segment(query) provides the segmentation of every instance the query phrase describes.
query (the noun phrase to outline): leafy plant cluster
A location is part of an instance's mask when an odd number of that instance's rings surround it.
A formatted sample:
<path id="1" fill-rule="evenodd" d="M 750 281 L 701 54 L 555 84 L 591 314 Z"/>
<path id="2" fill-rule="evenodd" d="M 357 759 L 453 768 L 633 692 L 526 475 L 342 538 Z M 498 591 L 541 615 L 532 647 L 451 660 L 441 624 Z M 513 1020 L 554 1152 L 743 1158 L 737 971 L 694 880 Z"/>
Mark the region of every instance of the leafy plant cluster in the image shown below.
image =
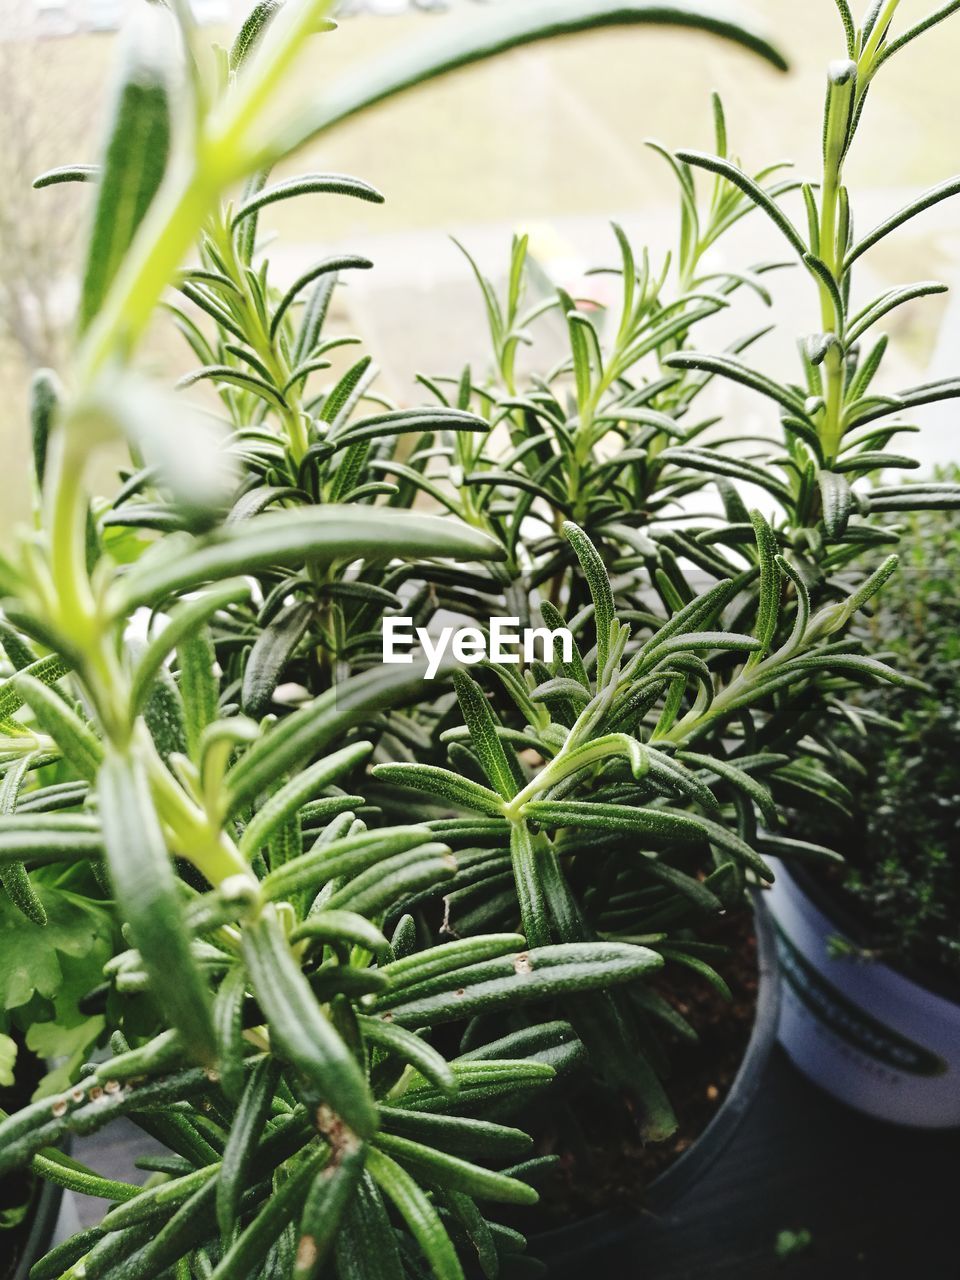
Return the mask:
<path id="1" fill-rule="evenodd" d="M 960 951 L 954 925 L 960 908 L 960 874 L 956 854 L 960 832 L 960 803 L 956 751 L 960 686 L 960 529 L 951 515 L 930 511 L 911 514 L 899 527 L 904 568 L 883 593 L 867 626 L 871 647 L 885 650 L 898 667 L 924 686 L 919 690 L 870 689 L 860 691 L 848 716 L 838 716 L 829 738 L 829 767 L 846 791 L 798 817 L 810 829 L 847 855 L 840 879 L 846 900 L 865 925 L 861 940 L 867 950 L 896 964 L 917 967 L 921 976 L 939 973 L 954 982 L 960 972 Z M 956 467 L 942 474 L 956 481 Z"/>
<path id="2" fill-rule="evenodd" d="M 522 303 L 528 242 L 515 239 L 504 297 L 473 265 L 482 290 L 492 343 L 492 377 L 477 386 L 466 369 L 461 378 L 431 380 L 437 398 L 473 408 L 510 432 L 514 448 L 504 456 L 493 433 L 458 446 L 439 462 L 433 453 L 417 457 L 426 481 L 444 473 L 460 492 L 457 514 L 483 513 L 488 526 L 511 548 L 520 540 L 524 517 L 535 512 L 553 531 L 532 542 L 534 584 L 563 585 L 557 576 L 573 559 L 559 532 L 562 519 L 575 519 L 588 532 L 615 573 L 646 569 L 633 577 L 642 590 L 651 577 L 667 609 L 689 589 L 675 566 L 679 558 L 714 578 L 734 576 L 754 543 L 749 514 L 738 494 L 743 485 L 762 494 L 782 546 L 791 552 L 809 590 L 836 598 L 844 592 L 843 569 L 896 542 L 896 533 L 870 516 L 903 510 L 957 508 L 957 484 L 941 479 L 904 485 L 888 483 L 889 473 L 917 468 L 916 460 L 889 447 L 896 438 L 919 430 L 908 421 L 910 409 L 960 396 L 960 384 L 954 376 L 889 394 L 877 389 L 889 340 L 877 327 L 896 308 L 947 289 L 935 280 L 899 286 L 861 304 L 854 293 L 854 267 L 870 250 L 920 213 L 960 192 L 958 178 L 939 183 L 863 235 L 855 232 L 853 198 L 844 183 L 844 168 L 872 83 L 891 57 L 957 8 L 949 4 L 895 39 L 888 38 L 898 4 L 873 5 L 860 29 L 841 2 L 848 57 L 830 66 L 823 123 L 823 170 L 819 182 L 796 179 L 783 161 L 749 175 L 731 152 L 722 103 L 713 96 L 716 152 L 675 151 L 650 143 L 671 167 L 681 190 L 678 252 L 659 265 L 635 250 L 615 225 L 620 261 L 606 270 L 622 280 L 622 302 L 613 315 L 563 292 L 526 311 Z M 767 329 L 746 334 L 721 354 L 696 349 L 696 329 L 747 288 L 771 305 L 770 273 L 791 266 L 803 267 L 820 312 L 820 331 L 799 337 L 800 377 L 781 383 L 748 364 L 743 355 Z M 714 378 L 730 380 L 764 398 L 775 411 L 778 430 L 754 439 L 731 434 L 731 424 L 697 413 L 699 397 Z M 756 262 L 747 269 L 711 269 L 709 251 L 736 222 L 759 209 L 784 240 L 785 260 Z M 532 327 L 543 310 L 560 308 L 569 327 L 569 357 L 520 389 L 516 372 L 518 353 L 536 340 Z M 691 509 L 691 497 L 718 491 L 724 507 L 715 517 Z M 793 217 L 789 198 L 800 202 L 803 218 Z M 575 600 L 586 598 L 582 581 Z"/>
<path id="3" fill-rule="evenodd" d="M 531 1204 L 550 1165 L 510 1120 L 551 1085 L 577 1107 L 598 1087 L 627 1091 L 647 1139 L 670 1135 L 669 1039 L 696 1034 L 649 980 L 667 967 L 726 990 L 703 923 L 746 906 L 746 888 L 772 879 L 763 855 L 830 856 L 777 830 L 779 800 L 824 785 L 797 745 L 826 700 L 839 705 L 853 680 L 904 681 L 846 629 L 893 573 L 895 557 L 861 572 L 857 555 L 893 540 L 872 512 L 956 503 L 956 487 L 839 489 L 840 455 L 853 450 L 855 480 L 889 465 L 864 443 L 857 346 L 840 314 L 822 360 L 803 356 L 821 391 L 781 388 L 783 456 L 744 459 L 692 412 L 702 386 L 718 373 L 770 388 L 734 356 L 697 356 L 689 332 L 744 287 L 766 291 L 765 268 L 713 277 L 703 255 L 724 229 L 759 203 L 781 224 L 789 179 L 747 179 L 728 157 L 718 108 L 718 172 L 709 210 L 698 209 L 689 154 L 673 156 L 684 198 L 678 291 L 619 235 L 624 314 L 607 344 L 590 314 L 561 292 L 571 356 L 547 377 L 519 378 L 525 243 L 517 240 L 506 300 L 485 283 L 497 378 L 426 379 L 434 404 L 401 409 L 383 400 L 363 354 L 329 383 L 322 377 L 357 341 L 327 332 L 338 275 L 370 266 L 358 256 L 327 258 L 281 289 L 257 240 L 260 215 L 280 200 L 335 195 L 377 201 L 375 188 L 342 174 L 273 179 L 272 166 L 323 129 L 410 84 L 513 43 L 615 21 L 664 21 L 665 7 L 604 2 L 519 7 L 469 29 L 464 41 L 328 88 L 307 114 L 280 93 L 310 33 L 329 26 L 319 1 L 261 2 L 229 49 L 206 56 L 184 4 L 143 8 L 141 39 L 128 49 L 102 165 L 55 170 L 37 185 L 83 180 L 97 188 L 74 358 L 64 380 L 38 373 L 32 397 L 37 518 L 0 565 L 4 601 L 0 823 L 8 1010 L 39 1053 L 72 1029 L 73 1058 L 28 1107 L 0 1121 L 0 1175 L 19 1167 L 114 1204 L 100 1225 L 67 1241 L 34 1268 L 34 1278 L 272 1275 L 382 1277 L 536 1274 L 521 1235 L 489 1206 Z M 426 626 L 439 610 L 569 626 L 577 641 L 570 660 L 484 668 L 426 687 L 421 667 L 379 666 L 381 617 L 400 611 Z M 165 1145 L 144 1187 L 107 1180 L 57 1151 L 64 1136 L 92 1132 L 124 1114 Z M 161 301 L 200 362 L 174 392 L 137 375 L 134 356 Z M 133 459 L 113 500 L 93 500 L 87 487 L 92 454 L 119 434 Z M 889 49 L 890 5 L 852 37 L 864 90 Z M 687 5 L 672 15 L 780 60 L 759 36 Z M 43 980 L 15 985 L 19 938 L 29 939 Z M 776 515 L 749 508 L 739 490 L 760 480 Z M 726 517 L 686 514 L 716 488 Z M 840 346 L 846 363 L 839 402 L 826 356 Z M 87 1062 L 108 1038 L 111 1057 Z"/>

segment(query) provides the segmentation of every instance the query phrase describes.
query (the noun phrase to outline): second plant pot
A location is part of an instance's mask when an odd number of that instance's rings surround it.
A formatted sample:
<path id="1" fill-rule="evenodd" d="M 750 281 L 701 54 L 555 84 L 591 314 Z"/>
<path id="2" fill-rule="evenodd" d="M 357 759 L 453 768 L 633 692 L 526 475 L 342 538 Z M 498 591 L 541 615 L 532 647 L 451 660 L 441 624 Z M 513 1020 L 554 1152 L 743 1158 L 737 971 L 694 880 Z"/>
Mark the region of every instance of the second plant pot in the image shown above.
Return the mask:
<path id="1" fill-rule="evenodd" d="M 9 1269 L 4 1271 L 0 1265 L 0 1276 L 7 1277 L 11 1280 L 28 1280 L 32 1268 L 65 1233 L 61 1222 L 66 1198 L 62 1188 L 48 1182 L 43 1182 L 38 1186 L 28 1217 L 23 1225 L 23 1231 L 13 1253 L 4 1263 Z M 76 1221 L 75 1212 L 72 1208 L 67 1220 L 71 1225 Z"/>
<path id="2" fill-rule="evenodd" d="M 0 1208 L 9 1208 L 21 1204 L 27 1205 L 26 1213 L 16 1226 L 0 1231 L 0 1280 L 27 1280 L 31 1268 L 47 1251 L 53 1243 L 64 1196 L 62 1188 L 50 1182 L 37 1178 L 28 1169 L 13 1172 L 0 1179 Z M 0 1093 L 0 1105 L 6 1110 L 25 1105 L 43 1074 L 43 1064 L 20 1043 L 16 1084 Z"/>
<path id="3" fill-rule="evenodd" d="M 784 987 L 778 1035 L 789 1057 L 805 1075 L 835 1097 L 862 1112 L 890 1122 L 922 1128 L 960 1127 L 960 1004 L 876 960 L 865 958 L 842 923 L 842 913 L 808 876 L 790 872 L 780 864 L 768 901 L 775 924 Z"/>
<path id="4" fill-rule="evenodd" d="M 759 1094 L 761 1082 L 776 1041 L 781 988 L 777 948 L 772 922 L 764 904 L 767 894 L 754 894 L 758 986 L 754 1024 L 741 1065 L 722 1105 L 699 1137 L 682 1155 L 650 1184 L 644 1201 L 653 1215 L 681 1214 L 684 1203 L 696 1197 L 698 1184 L 723 1156 Z M 639 1225 L 637 1217 L 613 1211 L 595 1214 L 560 1229 L 530 1238 L 530 1253 L 545 1263 L 549 1280 L 570 1280 L 584 1276 L 592 1266 L 596 1274 L 634 1274 L 636 1259 L 635 1239 Z"/>

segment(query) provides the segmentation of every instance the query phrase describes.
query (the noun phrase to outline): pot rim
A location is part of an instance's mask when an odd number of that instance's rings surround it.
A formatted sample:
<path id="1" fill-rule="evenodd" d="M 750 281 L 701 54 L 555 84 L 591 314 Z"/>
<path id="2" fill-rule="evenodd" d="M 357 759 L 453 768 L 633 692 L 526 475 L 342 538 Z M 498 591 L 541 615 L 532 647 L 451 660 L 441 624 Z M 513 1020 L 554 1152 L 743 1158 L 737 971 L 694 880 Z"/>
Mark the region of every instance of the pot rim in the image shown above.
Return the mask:
<path id="1" fill-rule="evenodd" d="M 777 867 L 777 875 L 788 882 L 799 892 L 804 894 L 837 931 L 861 946 L 869 946 L 869 934 L 851 910 L 816 879 L 809 869 L 798 866 L 787 866 L 781 860 Z M 960 1005 L 960 991 L 956 982 L 915 964 L 897 964 L 884 957 L 871 962 L 892 972 L 921 990 L 954 1005 Z"/>

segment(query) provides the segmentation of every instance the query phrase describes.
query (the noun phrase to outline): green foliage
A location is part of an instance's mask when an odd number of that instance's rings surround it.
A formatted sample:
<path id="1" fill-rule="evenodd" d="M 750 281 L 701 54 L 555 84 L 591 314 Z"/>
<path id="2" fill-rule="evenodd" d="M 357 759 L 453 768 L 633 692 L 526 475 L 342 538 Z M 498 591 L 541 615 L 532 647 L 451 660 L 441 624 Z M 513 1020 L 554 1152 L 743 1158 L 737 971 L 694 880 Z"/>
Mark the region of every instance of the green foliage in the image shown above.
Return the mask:
<path id="1" fill-rule="evenodd" d="M 847 858 L 847 868 L 831 878 L 857 923 L 858 939 L 867 951 L 925 974 L 960 975 L 960 950 L 954 926 L 960 907 L 960 870 L 956 855 L 960 833 L 960 777 L 956 748 L 960 700 L 960 529 L 950 513 L 921 511 L 898 522 L 904 569 L 882 590 L 864 627 L 872 647 L 887 651 L 902 670 L 920 682 L 920 688 L 862 690 L 844 714 L 835 709 L 831 729 L 817 763 L 845 783 L 849 793 L 849 814 L 839 821 L 811 798 L 797 810 L 796 825 L 813 839 L 839 849 Z M 956 481 L 956 467 L 939 478 Z"/>
<path id="2" fill-rule="evenodd" d="M 103 968 L 113 954 L 118 940 L 116 920 L 108 902 L 103 900 L 92 877 L 83 869 L 71 869 L 60 866 L 30 870 L 30 888 L 42 910 L 45 924 L 23 913 L 11 897 L 0 897 L 0 1006 L 4 1010 L 0 1023 L 3 1044 L 12 1030 L 26 1036 L 29 1047 L 51 1061 L 66 1053 L 72 1060 L 67 1066 L 52 1069 L 40 1087 L 47 1093 L 66 1086 L 69 1078 L 103 1035 L 104 1017 L 84 1006 L 84 997 L 103 982 Z"/>
<path id="3" fill-rule="evenodd" d="M 549 1165 L 508 1121 L 546 1095 L 576 1109 L 598 1089 L 626 1096 L 645 1140 L 670 1136 L 669 1044 L 696 1032 L 651 982 L 662 971 L 730 993 L 701 931 L 719 913 L 747 910 L 746 889 L 772 878 L 764 854 L 830 855 L 778 831 L 781 800 L 816 791 L 841 805 L 847 792 L 807 759 L 824 699 L 840 708 L 854 683 L 916 684 L 877 657 L 858 620 L 897 564 L 860 572 L 859 552 L 897 540 L 871 513 L 956 504 L 955 486 L 855 486 L 903 460 L 886 452 L 895 427 L 871 422 L 957 391 L 953 381 L 884 398 L 869 393 L 885 344 L 860 358 L 858 340 L 897 305 L 935 290 L 909 286 L 848 315 L 854 244 L 841 170 L 869 81 L 892 49 L 885 32 L 843 23 L 850 62 L 830 73 L 821 194 L 805 186 L 806 234 L 779 203 L 800 185 L 775 167 L 748 176 L 730 153 L 722 106 L 713 101 L 717 156 L 660 150 L 681 185 L 680 241 L 675 274 L 614 229 L 622 294 L 612 321 L 562 290 L 530 303 L 529 242 L 515 238 L 504 295 L 476 269 L 491 332 L 493 376 L 423 377 L 431 406 L 388 403 L 364 353 L 328 383 L 329 355 L 360 340 L 326 330 L 339 273 L 370 266 L 352 254 L 322 261 L 279 290 L 257 236 L 279 200 L 380 199 L 361 179 L 319 173 L 272 182 L 271 167 L 321 130 L 395 92 L 513 45 L 610 23 L 671 23 L 714 31 L 782 66 L 777 51 L 716 8 L 601 1 L 521 5 L 457 30 L 453 41 L 323 88 L 310 112 L 284 105 L 282 89 L 309 36 L 332 29 L 325 0 L 257 4 L 229 53 L 203 58 L 185 4 L 150 13 L 185 54 L 173 95 L 160 43 L 135 32 L 101 169 L 56 170 L 37 185 L 92 179 L 98 185 L 70 389 L 39 377 L 32 418 L 39 518 L 0 566 L 7 670 L 0 685 L 0 869 L 6 1023 L 39 1052 L 69 1051 L 49 1094 L 0 1122 L 0 1175 L 19 1167 L 113 1203 L 99 1226 L 54 1249 L 34 1277 L 335 1275 L 341 1280 L 509 1273 L 524 1242 L 491 1205 L 532 1206 Z M 718 355 L 697 353 L 690 334 L 747 288 L 770 304 L 769 263 L 714 273 L 707 253 L 726 230 L 757 208 L 774 220 L 823 303 L 823 333 L 804 345 L 804 383 L 779 384 L 741 360 L 755 333 Z M 379 665 L 383 615 L 404 613 L 426 628 L 442 610 L 482 622 L 498 614 L 571 630 L 571 653 L 464 670 Z M 126 1115 L 169 1148 L 145 1187 L 107 1182 L 52 1149 Z M 734 378 L 778 405 L 786 451 L 742 454 L 696 406 L 712 376 Z M 161 300 L 199 365 L 170 394 L 136 377 L 129 366 Z M 519 356 L 548 310 L 560 310 L 569 353 L 546 377 L 523 374 Z M 120 433 L 132 455 L 112 502 L 91 498 L 92 454 Z M 690 514 L 687 496 L 719 498 L 724 516 Z M 743 485 L 762 492 L 762 512 L 744 500 Z M 110 1057 L 84 1063 L 109 1038 Z"/>
<path id="4" fill-rule="evenodd" d="M 782 1261 L 804 1253 L 809 1249 L 813 1241 L 813 1236 L 810 1230 L 804 1228 L 799 1230 L 790 1230 L 786 1229 L 778 1232 L 774 1246 L 774 1251 L 778 1260 Z"/>
<path id="5" fill-rule="evenodd" d="M 0 1034 L 0 1087 L 9 1089 L 14 1083 L 14 1068 L 18 1051 L 16 1042 L 9 1036 L 5 1034 Z"/>

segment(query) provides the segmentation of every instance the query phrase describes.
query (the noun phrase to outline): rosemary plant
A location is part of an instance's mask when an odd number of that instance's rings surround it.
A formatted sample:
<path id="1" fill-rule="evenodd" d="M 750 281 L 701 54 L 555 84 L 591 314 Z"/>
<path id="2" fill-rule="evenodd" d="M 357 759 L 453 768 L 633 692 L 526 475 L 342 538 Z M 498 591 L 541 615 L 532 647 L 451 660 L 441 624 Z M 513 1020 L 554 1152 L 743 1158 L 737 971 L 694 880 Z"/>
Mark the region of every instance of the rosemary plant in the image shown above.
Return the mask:
<path id="1" fill-rule="evenodd" d="M 838 793 L 829 762 L 828 723 L 842 712 L 851 677 L 889 680 L 859 636 L 839 633 L 893 573 L 898 532 L 887 513 L 960 506 L 960 488 L 945 478 L 903 486 L 885 483 L 884 472 L 917 464 L 887 449 L 909 407 L 957 396 L 960 385 L 952 377 L 892 396 L 872 393 L 888 340 L 861 341 L 895 307 L 943 289 L 933 282 L 896 288 L 856 310 L 851 303 L 853 264 L 915 214 L 960 190 L 955 178 L 920 197 L 858 241 L 842 169 L 872 83 L 890 56 L 958 8 L 949 4 L 897 39 L 891 29 L 897 5 L 874 6 L 860 29 L 840 4 L 849 62 L 831 65 L 824 121 L 823 178 L 818 186 L 783 176 L 778 165 L 750 176 L 731 158 L 723 106 L 713 98 L 717 155 L 655 148 L 673 166 L 681 191 L 679 250 L 659 268 L 615 226 L 623 302 L 610 317 L 563 292 L 525 305 L 527 239 L 515 237 L 503 293 L 469 260 L 482 292 L 492 346 L 491 375 L 422 379 L 442 406 L 479 412 L 498 432 L 431 438 L 404 460 L 376 461 L 377 470 L 416 486 L 504 544 L 511 610 L 525 623 L 538 608 L 547 629 L 569 624 L 582 645 L 575 664 L 492 669 L 493 720 L 480 723 L 477 691 L 458 681 L 465 728 L 439 721 L 434 763 L 382 764 L 374 772 L 389 783 L 407 782 L 483 815 L 502 852 L 460 872 L 444 891 L 448 926 L 458 931 L 501 926 L 519 908 L 527 937 L 641 937 L 656 949 L 662 921 L 688 924 L 695 892 L 719 882 L 728 909 L 742 895 L 744 858 L 700 829 L 707 864 L 682 854 L 673 871 L 706 870 L 682 910 L 662 881 L 666 857 L 636 865 L 636 847 L 663 846 L 672 817 L 653 832 L 657 808 L 681 804 L 686 823 L 723 816 L 754 852 L 830 860 L 831 849 L 778 832 L 775 798 L 791 802 Z M 804 383 L 780 385 L 739 358 L 757 334 L 749 334 L 720 356 L 693 349 L 695 328 L 748 287 L 773 304 L 765 276 L 786 261 L 712 273 L 707 252 L 730 226 L 757 207 L 773 221 L 814 283 L 822 331 L 800 343 Z M 571 1018 L 610 1080 L 621 1088 L 639 1080 L 638 1062 L 663 1063 L 648 1022 L 672 1022 L 669 1008 L 628 1010 L 634 992 L 620 999 L 617 1019 L 591 1008 Z M 748 457 L 717 419 L 690 420 L 702 390 L 717 375 L 737 381 L 778 405 L 783 436 L 751 439 Z M 542 376 L 518 373 L 518 352 L 535 341 L 537 319 L 554 308 L 566 318 L 570 354 Z M 449 606 L 482 619 L 497 580 L 486 570 L 446 599 Z M 648 1132 L 662 1137 L 675 1122 L 652 1069 L 641 1087 Z M 782 204 L 797 192 L 808 215 L 805 240 Z M 778 508 L 769 523 L 740 496 L 745 485 Z M 614 598 L 603 565 L 613 568 L 621 619 L 640 630 L 611 628 Z M 494 737 L 505 745 L 509 769 L 483 745 Z M 698 169 L 713 177 L 706 201 L 696 183 Z M 691 829 L 677 826 L 673 838 L 691 845 Z"/>
<path id="2" fill-rule="evenodd" d="M 381 197 L 359 179 L 321 174 L 274 182 L 271 167 L 329 125 L 426 77 L 534 38 L 615 22 L 675 22 L 714 30 L 779 63 L 767 42 L 715 11 L 599 0 L 506 7 L 453 42 L 327 89 L 309 111 L 284 106 L 280 89 L 312 31 L 329 26 L 320 0 L 258 3 L 230 51 L 205 56 L 184 2 L 143 8 L 141 40 L 129 47 L 102 166 L 61 169 L 39 180 L 97 184 L 74 358 L 63 380 L 37 375 L 33 412 L 38 518 L 0 565 L 9 678 L 0 687 L 0 867 L 11 906 L 32 938 L 56 924 L 69 894 L 105 924 L 70 986 L 78 1028 L 76 1060 L 27 1108 L 0 1121 L 0 1173 L 19 1167 L 114 1203 L 100 1225 L 71 1239 L 34 1267 L 34 1280 L 332 1274 L 351 1280 L 536 1273 L 519 1232 L 487 1217 L 487 1204 L 529 1205 L 548 1166 L 509 1118 L 557 1077 L 629 1089 L 648 1139 L 673 1132 L 661 1030 L 688 1037 L 692 1029 L 648 980 L 669 965 L 726 990 L 700 925 L 745 906 L 745 888 L 770 880 L 765 853 L 819 853 L 778 833 L 774 787 L 804 781 L 797 705 L 865 677 L 904 682 L 842 632 L 891 575 L 893 559 L 845 583 L 837 571 L 881 537 L 857 511 L 897 509 L 901 490 L 848 487 L 889 463 L 873 417 L 955 391 L 950 382 L 877 403 L 854 351 L 865 317 L 847 318 L 852 237 L 841 165 L 868 84 L 898 42 L 886 40 L 893 4 L 849 36 L 857 73 L 831 74 L 824 182 L 807 244 L 777 203 L 798 184 L 771 170 L 749 179 L 728 159 L 722 110 L 716 108 L 718 158 L 671 155 L 684 195 L 676 281 L 619 237 L 624 306 L 609 346 L 590 317 L 563 293 L 571 359 L 525 387 L 515 357 L 533 316 L 522 311 L 525 241 L 516 241 L 505 301 L 483 280 L 499 385 L 434 381 L 431 408 L 396 408 L 377 395 L 370 359 L 361 355 L 331 387 L 320 381 L 337 346 L 324 324 L 339 274 L 370 265 L 353 255 L 320 261 L 282 290 L 257 245 L 260 215 L 285 198 Z M 829 304 L 821 346 L 805 348 L 806 387 L 777 388 L 737 359 L 693 353 L 690 332 L 747 287 L 767 295 L 767 265 L 713 276 L 705 255 L 718 236 L 758 203 L 776 220 Z M 502 612 L 573 633 L 569 658 L 454 672 L 429 689 L 417 664 L 395 671 L 376 662 L 384 611 L 428 623 L 440 608 L 483 619 Z M 713 374 L 737 376 L 781 404 L 788 451 L 779 478 L 686 419 Z M 56 1150 L 63 1136 L 91 1131 L 124 1114 L 166 1145 L 144 1187 L 105 1179 Z M 201 363 L 172 393 L 135 374 L 135 355 L 161 301 Z M 119 433 L 133 459 L 110 503 L 90 498 L 91 455 Z M 716 484 L 728 517 L 675 521 L 678 502 Z M 783 515 L 750 511 L 735 486 L 760 481 Z M 709 207 L 700 208 L 692 174 L 698 164 L 717 174 Z M 215 415 L 193 403 L 202 383 L 220 395 Z M 940 487 L 911 491 L 929 504 L 955 501 Z M 109 1035 L 110 1058 L 81 1065 Z M 421 514 L 424 493 L 445 511 Z M 49 949 L 70 953 L 62 930 Z"/>
<path id="3" fill-rule="evenodd" d="M 307 385 L 324 364 L 323 318 L 336 271 L 364 265 L 355 259 L 321 264 L 281 296 L 255 258 L 257 214 L 278 199 L 331 192 L 378 198 L 364 183 L 322 175 L 271 186 L 268 169 L 325 127 L 409 85 L 512 44 L 610 22 L 674 21 L 715 31 L 779 62 L 767 42 L 712 11 L 617 3 L 537 5 L 470 28 L 460 40 L 333 88 L 309 111 L 285 107 L 280 89 L 312 32 L 329 28 L 324 0 L 257 3 L 231 50 L 206 58 L 185 2 L 140 9 L 121 73 L 103 163 L 44 174 L 39 187 L 77 180 L 97 185 L 73 358 L 63 380 L 39 373 L 32 402 L 37 519 L 0 563 L 5 618 L 0 856 L 4 887 L 30 938 L 50 928 L 70 899 L 109 919 L 104 983 L 76 1000 L 83 1058 L 109 1030 L 111 1057 L 68 1069 L 25 1109 L 0 1120 L 0 1173 L 28 1165 L 36 1175 L 114 1202 L 100 1226 L 75 1236 L 34 1267 L 33 1277 L 313 1275 L 329 1263 L 344 1280 L 378 1274 L 463 1276 L 462 1252 L 491 1276 L 523 1250 L 522 1236 L 489 1220 L 478 1203 L 531 1204 L 544 1161 L 524 1160 L 530 1140 L 504 1122 L 507 1110 L 584 1056 L 572 1027 L 558 1016 L 457 1049 L 430 1029 L 496 1008 L 554 1009 L 588 991 L 635 984 L 664 961 L 648 946 L 600 938 L 542 943 L 511 931 L 436 943 L 402 908 L 414 896 L 456 876 L 459 857 L 428 823 L 393 823 L 368 803 L 364 761 L 407 730 L 388 711 L 424 699 L 421 670 L 394 674 L 359 658 L 346 677 L 341 609 L 393 603 L 397 562 L 426 584 L 425 564 L 498 562 L 503 546 L 468 523 L 401 509 L 400 493 L 364 476 L 369 442 L 409 431 L 486 431 L 486 422 L 462 411 L 355 413 L 368 390 L 363 362 L 319 397 Z M 135 373 L 135 354 L 169 285 L 217 325 L 212 343 L 187 310 L 176 317 L 204 362 L 195 379 L 215 382 L 223 397 L 226 427 Z M 57 1150 L 63 1136 L 93 1131 L 126 1114 L 168 1147 L 145 1187 L 105 1179 Z M 127 439 L 135 463 L 114 503 L 94 502 L 88 488 L 92 455 L 117 435 Z M 292 714 L 277 716 L 276 683 L 304 640 L 312 695 Z M 70 955 L 71 931 L 58 929 L 48 953 Z"/>

